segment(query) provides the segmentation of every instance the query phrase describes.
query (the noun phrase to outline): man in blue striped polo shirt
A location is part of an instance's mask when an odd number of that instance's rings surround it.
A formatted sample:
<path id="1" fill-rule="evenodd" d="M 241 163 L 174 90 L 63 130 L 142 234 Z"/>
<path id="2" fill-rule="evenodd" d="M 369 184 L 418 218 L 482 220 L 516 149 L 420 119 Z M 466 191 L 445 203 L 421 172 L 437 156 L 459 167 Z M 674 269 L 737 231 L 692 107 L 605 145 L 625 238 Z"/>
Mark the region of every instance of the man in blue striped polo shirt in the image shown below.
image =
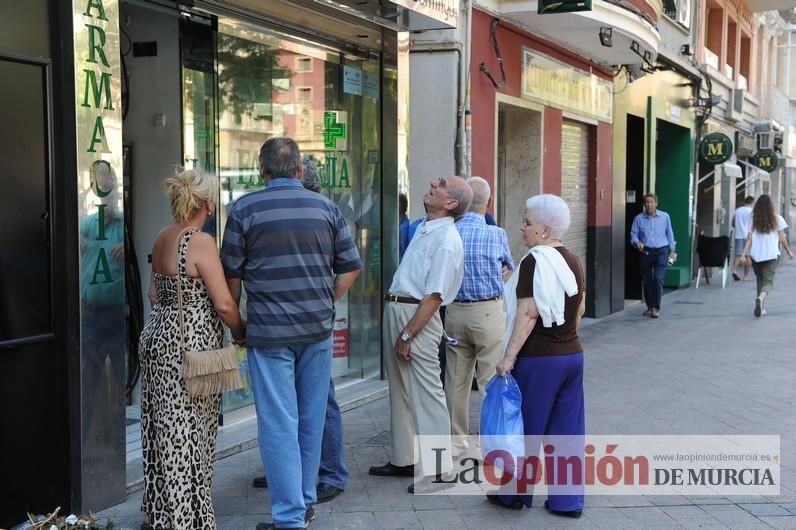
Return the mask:
<path id="1" fill-rule="evenodd" d="M 657 209 L 658 201 L 656 195 L 649 193 L 644 196 L 644 211 L 635 217 L 631 228 L 630 241 L 631 245 L 642 253 L 641 260 L 641 273 L 644 291 L 644 297 L 647 307 L 643 315 L 658 319 L 663 291 L 663 284 L 667 260 L 676 261 L 677 257 L 675 250 L 676 245 L 669 215 L 665 212 Z"/>
<path id="2" fill-rule="evenodd" d="M 322 437 L 330 377 L 334 302 L 347 291 L 362 267 L 358 251 L 339 208 L 325 197 L 302 187 L 302 161 L 298 145 L 290 138 L 271 138 L 262 145 L 259 157 L 259 171 L 266 184 L 265 189 L 245 195 L 235 202 L 227 220 L 221 254 L 232 296 L 239 297 L 243 279 L 247 295 L 247 337 L 248 356 L 258 421 L 258 438 L 263 466 L 268 477 L 273 523 L 257 525 L 258 530 L 266 528 L 303 528 L 314 516 Z"/>

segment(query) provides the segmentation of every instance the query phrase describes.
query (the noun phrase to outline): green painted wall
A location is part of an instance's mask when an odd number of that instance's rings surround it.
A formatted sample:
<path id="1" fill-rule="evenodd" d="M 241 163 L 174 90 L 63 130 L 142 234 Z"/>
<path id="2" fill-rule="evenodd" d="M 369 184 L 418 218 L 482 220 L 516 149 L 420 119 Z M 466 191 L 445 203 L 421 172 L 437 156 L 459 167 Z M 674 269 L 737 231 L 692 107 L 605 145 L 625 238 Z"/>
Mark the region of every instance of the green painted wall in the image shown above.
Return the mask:
<path id="1" fill-rule="evenodd" d="M 670 215 L 677 245 L 678 260 L 666 271 L 665 282 L 666 287 L 676 287 L 687 286 L 690 282 L 690 271 L 692 243 L 690 188 L 693 163 L 693 143 L 689 129 L 658 119 L 656 120 L 657 135 L 655 165 L 655 189 L 659 199 L 659 208 Z"/>

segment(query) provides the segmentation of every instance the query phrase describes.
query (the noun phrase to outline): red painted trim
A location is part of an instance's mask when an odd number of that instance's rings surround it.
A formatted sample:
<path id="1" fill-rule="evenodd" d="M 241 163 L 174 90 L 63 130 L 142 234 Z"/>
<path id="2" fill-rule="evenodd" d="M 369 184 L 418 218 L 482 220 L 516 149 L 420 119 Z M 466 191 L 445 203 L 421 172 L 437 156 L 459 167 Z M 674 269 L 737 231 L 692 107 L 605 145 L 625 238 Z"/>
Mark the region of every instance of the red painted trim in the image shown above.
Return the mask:
<path id="1" fill-rule="evenodd" d="M 600 227 L 611 226 L 612 214 L 612 190 L 613 180 L 611 172 L 612 168 L 612 125 L 599 121 L 597 127 L 590 127 L 589 146 L 590 159 L 589 164 L 589 197 L 588 224 L 592 227 Z"/>
<path id="2" fill-rule="evenodd" d="M 646 0 L 608 0 L 608 1 L 626 9 L 632 12 L 639 12 L 653 24 L 657 23 L 659 14 L 653 6 Z"/>
<path id="3" fill-rule="evenodd" d="M 588 175 L 587 179 L 588 193 L 587 223 L 590 228 L 596 226 L 597 210 L 599 207 L 599 199 L 598 172 L 597 168 L 599 157 L 598 127 L 590 126 L 588 129 L 588 151 L 589 155 L 588 166 Z"/>
<path id="4" fill-rule="evenodd" d="M 499 45 L 504 55 L 504 64 L 506 60 L 506 50 L 503 44 L 519 42 L 523 45 L 538 51 L 578 69 L 594 74 L 605 79 L 612 80 L 613 75 L 612 71 L 603 66 L 591 62 L 575 52 L 561 47 L 553 42 L 526 31 L 507 20 L 501 19 L 497 29 Z M 490 51 L 497 69 L 497 61 L 494 57 L 491 38 L 491 21 L 495 18 L 492 14 L 473 8 L 473 28 L 477 23 L 488 24 L 487 28 L 488 46 L 483 46 L 484 51 Z M 478 66 L 483 59 L 477 60 L 474 55 L 470 62 L 474 72 L 478 72 Z M 497 72 L 488 61 L 487 64 L 491 72 Z M 472 40 L 474 48 L 477 41 Z M 505 92 L 506 88 L 500 91 Z"/>
<path id="5" fill-rule="evenodd" d="M 499 79 L 499 65 L 494 53 L 490 31 L 493 18 L 491 14 L 474 9 L 472 24 L 472 50 L 470 80 L 470 106 L 472 121 L 472 174 L 484 177 L 494 189 L 495 182 L 496 140 L 496 92 L 521 98 L 522 50 L 524 46 L 545 54 L 571 66 L 610 79 L 610 74 L 597 68 L 587 61 L 551 43 L 530 35 L 504 21 L 500 22 L 497 30 L 499 46 L 502 53 L 507 83 L 502 89 L 496 90 L 487 77 L 479 71 L 479 65 L 483 62 L 494 76 Z M 543 124 L 543 139 L 542 188 L 544 192 L 561 194 L 561 126 L 563 119 L 562 110 L 545 106 L 542 118 Z M 611 163 L 612 125 L 601 124 L 596 128 L 598 157 L 595 167 L 595 177 L 605 191 L 595 214 L 597 225 L 610 224 L 610 213 L 612 169 Z"/>
<path id="6" fill-rule="evenodd" d="M 545 107 L 544 111 L 543 142 L 543 168 L 542 173 L 543 177 L 542 186 L 543 193 L 549 193 L 560 195 L 562 187 L 561 178 L 561 163 L 562 129 L 563 115 L 561 110 L 549 107 Z"/>

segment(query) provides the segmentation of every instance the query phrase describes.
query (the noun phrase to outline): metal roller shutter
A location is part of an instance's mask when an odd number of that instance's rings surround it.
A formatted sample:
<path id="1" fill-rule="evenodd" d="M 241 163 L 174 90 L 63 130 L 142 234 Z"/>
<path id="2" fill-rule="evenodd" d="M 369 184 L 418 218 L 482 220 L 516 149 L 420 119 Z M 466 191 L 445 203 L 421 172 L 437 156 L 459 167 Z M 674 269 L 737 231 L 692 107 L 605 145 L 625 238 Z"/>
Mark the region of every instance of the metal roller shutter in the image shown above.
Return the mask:
<path id="1" fill-rule="evenodd" d="M 562 190 L 561 195 L 570 207 L 571 217 L 571 225 L 561 241 L 572 251 L 580 258 L 582 266 L 586 267 L 588 223 L 588 194 L 589 144 L 588 140 L 589 130 L 588 126 L 575 122 L 565 120 L 562 125 L 562 145 L 561 149 L 562 165 Z"/>

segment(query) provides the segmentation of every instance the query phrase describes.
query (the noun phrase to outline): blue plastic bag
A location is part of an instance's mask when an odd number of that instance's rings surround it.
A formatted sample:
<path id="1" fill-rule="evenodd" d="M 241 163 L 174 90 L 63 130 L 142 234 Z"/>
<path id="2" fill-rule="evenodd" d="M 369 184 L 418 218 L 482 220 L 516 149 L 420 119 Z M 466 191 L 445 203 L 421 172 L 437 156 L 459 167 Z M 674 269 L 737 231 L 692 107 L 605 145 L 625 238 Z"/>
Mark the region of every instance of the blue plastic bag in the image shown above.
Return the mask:
<path id="1" fill-rule="evenodd" d="M 481 448 L 485 460 L 490 452 L 498 450 L 506 452 L 512 456 L 514 462 L 525 454 L 524 430 L 521 410 L 522 396 L 516 380 L 509 374 L 502 376 L 496 375 L 490 379 L 485 388 L 486 395 L 482 405 L 480 424 Z M 504 462 L 500 458 L 496 462 L 497 467 L 504 469 Z M 514 465 L 506 466 L 513 469 Z"/>

